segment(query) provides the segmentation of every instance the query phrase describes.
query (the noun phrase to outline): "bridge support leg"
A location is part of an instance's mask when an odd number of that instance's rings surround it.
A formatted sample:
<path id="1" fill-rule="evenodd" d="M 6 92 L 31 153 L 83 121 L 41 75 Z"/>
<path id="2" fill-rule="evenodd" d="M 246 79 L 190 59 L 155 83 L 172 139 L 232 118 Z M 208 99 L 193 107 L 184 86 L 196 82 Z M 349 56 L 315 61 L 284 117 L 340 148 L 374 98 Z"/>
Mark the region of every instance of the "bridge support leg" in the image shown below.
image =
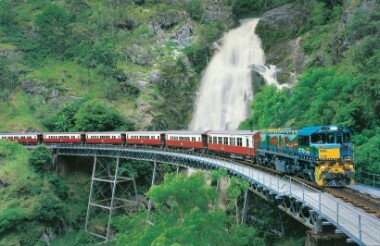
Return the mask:
<path id="1" fill-rule="evenodd" d="M 245 223 L 246 221 L 248 207 L 249 197 L 249 191 L 248 188 L 245 192 L 244 197 L 243 208 L 242 213 L 241 224 Z"/>
<path id="2" fill-rule="evenodd" d="M 154 165 L 152 177 L 151 186 L 152 187 L 155 183 L 157 168 L 157 163 L 155 160 L 153 163 Z M 152 208 L 151 200 L 149 198 L 148 205 L 148 210 L 147 221 L 151 220 L 150 219 L 151 208 Z"/>
<path id="3" fill-rule="evenodd" d="M 122 209 L 126 212 L 133 210 L 137 210 L 137 193 L 136 184 L 133 175 L 133 170 L 128 174 L 127 172 L 123 173 L 120 168 L 120 159 L 118 156 L 116 160 L 108 158 L 108 162 L 104 161 L 105 158 L 100 159 L 95 155 L 94 160 L 89 199 L 86 217 L 85 230 L 91 234 L 106 241 L 110 240 L 115 236 L 111 227 L 112 215 L 116 209 Z M 133 196 L 132 193 L 134 193 L 135 201 L 131 201 L 128 197 Z M 103 225 L 105 221 L 107 225 Z"/>

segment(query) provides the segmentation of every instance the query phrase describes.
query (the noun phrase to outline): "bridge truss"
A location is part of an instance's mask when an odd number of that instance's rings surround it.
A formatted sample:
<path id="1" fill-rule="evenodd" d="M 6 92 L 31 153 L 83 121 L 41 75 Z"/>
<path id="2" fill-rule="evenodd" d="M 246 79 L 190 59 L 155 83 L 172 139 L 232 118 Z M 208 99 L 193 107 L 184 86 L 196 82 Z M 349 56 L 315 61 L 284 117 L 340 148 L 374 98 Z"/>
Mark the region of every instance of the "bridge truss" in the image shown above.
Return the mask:
<path id="1" fill-rule="evenodd" d="M 181 151 L 171 149 L 147 148 L 124 146 L 86 145 L 51 145 L 50 147 L 56 155 L 71 156 L 95 156 L 95 162 L 97 157 L 107 157 L 116 158 L 117 162 L 122 158 L 128 159 L 150 161 L 154 163 L 165 163 L 183 167 L 189 167 L 198 169 L 209 170 L 224 168 L 231 174 L 247 180 L 250 184 L 250 190 L 264 198 L 275 203 L 279 208 L 319 234 L 325 226 L 332 226 L 336 228 L 336 232 L 344 233 L 353 241 L 360 245 L 380 245 L 380 219 L 366 213 L 362 210 L 351 205 L 326 193 L 322 192 L 293 179 L 290 177 L 278 177 L 244 165 L 236 162 L 185 150 Z M 114 182 L 112 187 L 116 187 L 117 174 L 109 182 Z M 108 225 L 105 239 L 109 240 L 109 227 Z M 90 209 L 92 199 L 90 194 L 88 213 Z M 109 209 L 111 215 L 113 207 Z M 88 217 L 85 222 L 87 228 Z"/>

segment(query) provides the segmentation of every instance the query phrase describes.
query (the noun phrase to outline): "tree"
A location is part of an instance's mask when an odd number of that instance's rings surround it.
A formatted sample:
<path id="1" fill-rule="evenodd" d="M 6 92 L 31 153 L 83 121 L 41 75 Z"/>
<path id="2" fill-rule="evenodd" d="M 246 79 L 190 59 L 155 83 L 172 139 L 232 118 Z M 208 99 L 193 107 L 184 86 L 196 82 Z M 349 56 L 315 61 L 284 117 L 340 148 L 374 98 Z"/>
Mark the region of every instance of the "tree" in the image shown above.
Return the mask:
<path id="1" fill-rule="evenodd" d="M 70 21 L 69 16 L 66 10 L 55 4 L 48 4 L 43 10 L 41 14 L 37 15 L 35 22 L 36 22 L 40 36 L 41 49 L 46 49 L 56 55 L 60 56 L 64 54 L 66 47 L 65 40 L 69 33 L 69 25 Z"/>
<path id="2" fill-rule="evenodd" d="M 64 107 L 54 116 L 50 119 L 50 123 L 48 126 L 51 131 L 58 132 L 62 132 L 73 131 L 75 128 L 76 123 L 75 119 L 75 115 L 82 105 L 83 104 L 83 100 L 79 100 L 79 101 L 74 102 Z"/>
<path id="3" fill-rule="evenodd" d="M 13 24 L 15 15 L 14 9 L 12 6 L 11 1 L 0 1 L 0 24 L 6 26 Z"/>
<path id="4" fill-rule="evenodd" d="M 4 59 L 3 56 L 0 60 L 0 91 L 7 91 L 5 90 L 13 91 L 15 90 L 17 85 L 18 85 L 18 78 L 16 74 L 12 71 L 10 67 L 11 67 L 7 59 Z"/>
<path id="5" fill-rule="evenodd" d="M 37 147 L 33 149 L 30 155 L 29 160 L 29 164 L 33 167 L 34 167 L 36 171 L 42 171 L 47 169 L 52 163 L 52 155 L 49 149 L 44 145 L 38 145 Z"/>
<path id="6" fill-rule="evenodd" d="M 109 38 L 105 38 L 97 42 L 90 47 L 87 53 L 82 60 L 82 61 L 87 68 L 96 68 L 99 73 L 105 76 L 112 75 L 117 69 L 118 54 L 112 41 L 113 40 Z"/>
<path id="7" fill-rule="evenodd" d="M 146 213 L 141 213 L 127 218 L 123 217 L 116 219 L 114 224 L 119 231 L 117 245 L 211 245 L 264 245 L 264 241 L 256 236 L 255 230 L 245 225 L 237 225 L 231 222 L 229 217 L 222 211 L 209 205 L 214 202 L 217 197 L 217 193 L 215 189 L 207 185 L 203 173 L 197 173 L 187 178 L 182 175 L 167 175 L 162 185 L 153 186 L 147 194 L 155 206 L 156 210 L 151 216 L 149 225 L 145 222 L 146 218 Z"/>
<path id="8" fill-rule="evenodd" d="M 117 129 L 128 130 L 132 130 L 132 124 L 125 120 L 123 118 L 117 111 L 107 106 L 106 103 L 89 101 L 82 106 L 76 113 L 74 117 L 76 123 L 75 130 L 80 131 L 112 131 Z"/>

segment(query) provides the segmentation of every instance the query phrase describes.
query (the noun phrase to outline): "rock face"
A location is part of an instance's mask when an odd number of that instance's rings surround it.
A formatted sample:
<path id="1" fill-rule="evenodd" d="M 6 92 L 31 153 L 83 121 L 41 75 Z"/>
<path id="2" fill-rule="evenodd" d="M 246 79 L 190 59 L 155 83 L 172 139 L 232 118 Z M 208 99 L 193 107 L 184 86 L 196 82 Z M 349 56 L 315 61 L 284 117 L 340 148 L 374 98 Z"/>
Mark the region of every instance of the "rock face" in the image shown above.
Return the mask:
<path id="1" fill-rule="evenodd" d="M 306 19 L 308 11 L 305 6 L 298 4 L 289 3 L 291 4 L 284 5 L 269 11 L 264 14 L 260 19 L 260 21 L 265 23 L 266 25 L 291 31 L 295 30 L 299 30 L 304 23 Z"/>
<path id="2" fill-rule="evenodd" d="M 277 75 L 277 78 L 280 83 L 294 84 L 296 75 L 302 73 L 304 64 L 307 58 L 304 53 L 301 45 L 302 41 L 301 37 L 297 37 L 287 42 L 281 42 L 273 47 L 266 51 L 266 63 L 276 65 L 280 71 Z M 307 16 L 308 11 L 304 5 L 291 3 L 271 10 L 265 13 L 260 20 L 260 25 L 271 30 L 276 30 L 284 35 L 290 35 L 298 32 L 303 26 Z"/>
<path id="3" fill-rule="evenodd" d="M 149 48 L 149 47 L 145 49 L 140 46 L 136 44 L 135 44 L 131 47 L 126 47 L 125 50 L 126 59 L 131 61 L 133 63 L 139 65 L 146 66 L 150 66 L 155 57 L 158 55 L 153 49 Z"/>
<path id="4" fill-rule="evenodd" d="M 193 34 L 193 28 L 190 22 L 187 22 L 187 23 L 172 35 L 172 38 L 175 43 L 181 48 L 183 48 L 187 46 L 191 43 Z"/>
<path id="5" fill-rule="evenodd" d="M 226 21 L 230 18 L 231 14 L 229 10 L 221 3 L 217 1 L 211 1 L 207 3 L 206 3 L 204 7 L 204 13 L 202 18 L 204 22 L 208 23 L 212 23 L 218 21 Z"/>
<path id="6" fill-rule="evenodd" d="M 282 83 L 286 83 L 291 85 L 295 83 L 295 74 L 301 74 L 303 71 L 303 64 L 307 61 L 307 57 L 304 53 L 301 44 L 302 40 L 301 36 L 297 38 L 292 40 L 288 42 L 280 44 L 267 53 L 267 60 L 266 60 L 268 64 L 275 64 L 281 70 L 277 74 L 277 79 Z"/>

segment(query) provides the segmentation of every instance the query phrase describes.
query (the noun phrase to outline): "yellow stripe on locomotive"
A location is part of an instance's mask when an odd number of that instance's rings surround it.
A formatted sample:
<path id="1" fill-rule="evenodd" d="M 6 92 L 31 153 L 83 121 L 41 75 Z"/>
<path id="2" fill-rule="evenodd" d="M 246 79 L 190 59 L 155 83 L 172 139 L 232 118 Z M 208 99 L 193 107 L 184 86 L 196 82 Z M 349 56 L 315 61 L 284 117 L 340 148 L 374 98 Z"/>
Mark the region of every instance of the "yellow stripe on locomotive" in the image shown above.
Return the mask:
<path id="1" fill-rule="evenodd" d="M 319 155 L 318 155 L 320 160 L 326 160 L 339 159 L 340 157 L 340 149 L 338 148 L 328 149 L 320 148 L 319 151 Z"/>

